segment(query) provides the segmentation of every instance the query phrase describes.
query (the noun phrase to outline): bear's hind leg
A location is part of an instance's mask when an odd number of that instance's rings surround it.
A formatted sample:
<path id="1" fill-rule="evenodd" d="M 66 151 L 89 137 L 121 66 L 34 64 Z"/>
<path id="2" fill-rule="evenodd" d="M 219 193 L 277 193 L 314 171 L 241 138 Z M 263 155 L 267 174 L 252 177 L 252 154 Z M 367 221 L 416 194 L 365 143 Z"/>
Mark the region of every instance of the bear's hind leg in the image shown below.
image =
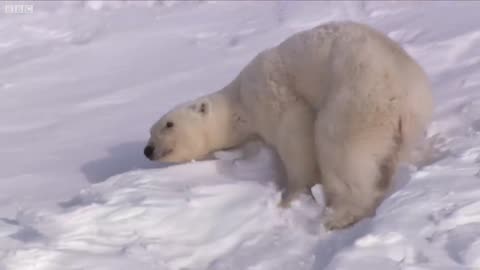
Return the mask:
<path id="1" fill-rule="evenodd" d="M 344 228 L 352 225 L 362 219 L 374 215 L 377 207 L 381 202 L 386 194 L 391 181 L 395 165 L 390 162 L 383 164 L 378 164 L 376 160 L 368 152 L 361 154 L 346 150 L 343 155 L 343 161 L 342 165 L 332 169 L 326 168 L 328 163 L 324 161 L 322 169 L 322 178 L 324 182 L 324 187 L 327 206 L 334 211 L 327 215 L 325 227 L 331 230 Z"/>
<path id="2" fill-rule="evenodd" d="M 392 177 L 396 167 L 399 148 L 395 146 L 395 138 L 391 136 L 384 129 L 375 130 L 370 134 L 357 134 L 352 137 L 350 133 L 345 137 L 338 136 L 330 137 L 324 131 L 327 126 L 316 125 L 316 130 L 320 131 L 315 138 L 317 150 L 317 155 L 327 207 L 332 211 L 326 215 L 325 227 L 330 230 L 345 228 L 366 217 L 373 216 L 377 208 L 387 193 L 391 185 Z"/>

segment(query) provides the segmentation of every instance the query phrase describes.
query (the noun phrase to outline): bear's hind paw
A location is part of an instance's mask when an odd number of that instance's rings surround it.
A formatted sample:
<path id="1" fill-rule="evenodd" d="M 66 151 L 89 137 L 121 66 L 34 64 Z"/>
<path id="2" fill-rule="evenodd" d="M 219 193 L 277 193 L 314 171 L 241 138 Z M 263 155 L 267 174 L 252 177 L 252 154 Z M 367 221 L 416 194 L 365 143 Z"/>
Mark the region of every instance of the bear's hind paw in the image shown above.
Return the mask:
<path id="1" fill-rule="evenodd" d="M 344 210 L 338 211 L 333 210 L 335 211 L 332 212 L 327 214 L 326 217 L 324 224 L 325 229 L 330 231 L 335 230 L 343 229 L 351 226 L 360 220 L 361 218 L 356 215 L 353 214 L 349 211 Z"/>

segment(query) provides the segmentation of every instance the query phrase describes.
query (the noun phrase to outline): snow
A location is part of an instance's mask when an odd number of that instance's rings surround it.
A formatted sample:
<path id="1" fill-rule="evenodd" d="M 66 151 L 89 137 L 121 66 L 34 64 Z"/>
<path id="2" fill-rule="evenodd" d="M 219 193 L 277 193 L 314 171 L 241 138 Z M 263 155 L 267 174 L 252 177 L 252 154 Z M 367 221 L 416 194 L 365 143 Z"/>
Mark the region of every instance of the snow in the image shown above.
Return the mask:
<path id="1" fill-rule="evenodd" d="M 0 259 L 0 270 L 80 270 L 131 269 L 182 270 L 359 269 L 480 269 L 480 19 L 478 2 L 344 2 L 282 1 L 278 2 L 176 1 L 0 1 Z M 396 175 L 397 186 L 372 219 L 367 219 L 344 231 L 326 232 L 322 226 L 322 193 L 319 185 L 314 188 L 315 201 L 305 196 L 294 202 L 290 210 L 276 207 L 281 194 L 275 184 L 279 164 L 270 150 L 254 145 L 243 151 L 215 153 L 218 159 L 172 166 L 152 163 L 141 156 L 150 125 L 173 105 L 219 89 L 231 80 L 256 53 L 279 42 L 291 34 L 327 21 L 343 19 L 369 23 L 399 42 L 424 66 L 432 81 L 437 112 L 428 133 L 436 149 L 422 167 L 403 166 Z M 32 14 L 8 14 L 5 5 L 35 5 Z"/>

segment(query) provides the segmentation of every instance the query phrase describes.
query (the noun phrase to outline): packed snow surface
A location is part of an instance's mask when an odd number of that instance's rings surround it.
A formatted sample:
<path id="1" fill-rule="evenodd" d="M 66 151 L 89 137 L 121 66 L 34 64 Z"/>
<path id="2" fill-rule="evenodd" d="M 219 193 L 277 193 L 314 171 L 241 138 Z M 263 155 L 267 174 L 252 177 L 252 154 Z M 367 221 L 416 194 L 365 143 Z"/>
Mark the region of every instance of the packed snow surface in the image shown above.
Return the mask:
<path id="1" fill-rule="evenodd" d="M 213 1 L 70 1 L 33 2 L 0 0 L 0 270 L 121 270 L 125 269 L 164 270 L 268 270 L 379 269 L 383 270 L 480 269 L 480 2 L 416 2 L 394 1 L 387 2 Z M 293 33 L 330 21 L 346 19 L 366 23 L 382 31 L 403 45 L 426 70 L 432 81 L 436 113 L 428 134 L 435 149 L 421 167 L 403 166 L 395 176 L 396 188 L 380 207 L 376 216 L 343 231 L 327 232 L 322 225 L 322 194 L 320 185 L 313 188 L 317 201 L 305 196 L 294 202 L 290 209 L 277 208 L 280 192 L 275 183 L 279 169 L 275 156 L 269 149 L 252 145 L 243 150 L 216 153 L 217 159 L 172 166 L 152 163 L 141 156 L 151 124 L 174 105 L 217 90 L 230 81 L 249 60 L 262 50 L 275 45 Z M 30 12 L 12 12 L 11 5 L 34 5 Z"/>

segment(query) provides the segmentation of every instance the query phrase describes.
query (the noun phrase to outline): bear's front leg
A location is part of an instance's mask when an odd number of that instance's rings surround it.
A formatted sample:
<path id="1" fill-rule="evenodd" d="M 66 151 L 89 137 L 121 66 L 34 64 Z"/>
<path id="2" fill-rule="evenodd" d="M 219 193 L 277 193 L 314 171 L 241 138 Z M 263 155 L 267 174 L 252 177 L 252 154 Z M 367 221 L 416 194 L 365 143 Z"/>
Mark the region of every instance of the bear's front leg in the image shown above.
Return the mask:
<path id="1" fill-rule="evenodd" d="M 317 163 L 315 154 L 314 139 L 314 115 L 313 110 L 306 104 L 300 103 L 292 106 L 286 111 L 282 113 L 282 116 L 279 122 L 277 136 L 275 142 L 275 147 L 283 164 L 286 173 L 287 181 L 286 188 L 282 194 L 282 199 L 279 205 L 282 207 L 289 207 L 290 203 L 302 193 L 306 192 L 311 194 L 311 187 L 318 182 Z"/>

